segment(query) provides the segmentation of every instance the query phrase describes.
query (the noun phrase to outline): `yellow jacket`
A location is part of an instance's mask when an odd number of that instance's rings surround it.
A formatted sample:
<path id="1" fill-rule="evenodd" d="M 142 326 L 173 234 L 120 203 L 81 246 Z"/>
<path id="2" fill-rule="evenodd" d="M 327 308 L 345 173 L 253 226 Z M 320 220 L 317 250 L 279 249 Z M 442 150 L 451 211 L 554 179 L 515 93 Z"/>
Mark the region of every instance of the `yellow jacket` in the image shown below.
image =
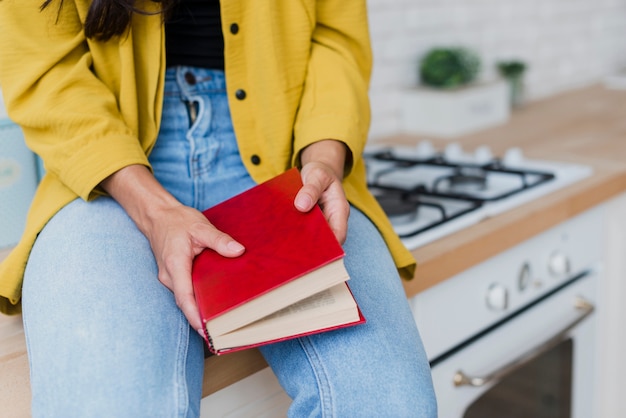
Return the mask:
<path id="1" fill-rule="evenodd" d="M 30 251 L 38 233 L 58 210 L 77 197 L 88 200 L 102 193 L 97 185 L 112 172 L 131 164 L 149 165 L 147 156 L 156 139 L 160 122 L 165 64 L 163 27 L 160 15 L 135 15 L 127 33 L 108 42 L 85 39 L 82 29 L 90 0 L 64 0 L 61 9 L 56 1 L 43 11 L 38 11 L 43 0 L 1 0 L 0 8 L 0 81 L 10 117 L 23 128 L 27 145 L 43 159 L 47 173 L 40 183 L 30 209 L 22 239 L 0 266 L 0 312 L 19 313 L 23 273 Z M 412 278 L 415 266 L 413 258 L 394 233 L 383 212 L 366 189 L 364 164 L 360 156 L 366 140 L 370 117 L 367 93 L 371 67 L 371 55 L 365 1 L 327 0 L 274 0 L 270 3 L 256 0 L 230 0 L 222 3 L 222 20 L 225 43 L 226 80 L 233 121 L 243 161 L 254 180 L 261 182 L 295 165 L 300 151 L 314 141 L 330 138 L 346 142 L 354 158 L 346 173 L 344 185 L 349 201 L 369 216 L 383 234 L 403 277 Z M 245 89 L 245 100 L 236 99 L 235 91 Z M 156 9 L 157 4 L 146 0 L 144 8 Z M 233 23 L 238 25 L 238 31 L 230 31 Z"/>

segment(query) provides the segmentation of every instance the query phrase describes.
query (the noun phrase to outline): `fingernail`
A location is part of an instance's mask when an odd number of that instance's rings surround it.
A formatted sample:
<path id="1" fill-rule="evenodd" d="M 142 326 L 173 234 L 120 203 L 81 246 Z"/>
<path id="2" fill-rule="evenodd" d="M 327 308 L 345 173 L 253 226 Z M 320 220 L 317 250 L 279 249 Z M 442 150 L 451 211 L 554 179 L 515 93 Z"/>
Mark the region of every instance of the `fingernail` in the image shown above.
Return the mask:
<path id="1" fill-rule="evenodd" d="M 305 195 L 306 196 L 301 196 L 296 200 L 295 204 L 298 209 L 306 209 L 310 207 L 312 202 L 310 197 Z"/>
<path id="2" fill-rule="evenodd" d="M 201 328 L 197 330 L 198 334 L 203 338 L 205 338 L 205 336 L 204 332 L 202 328 Z"/>
<path id="3" fill-rule="evenodd" d="M 241 244 L 236 241 L 230 241 L 227 245 L 228 249 L 231 251 L 236 252 L 240 252 L 244 250 L 244 248 Z"/>

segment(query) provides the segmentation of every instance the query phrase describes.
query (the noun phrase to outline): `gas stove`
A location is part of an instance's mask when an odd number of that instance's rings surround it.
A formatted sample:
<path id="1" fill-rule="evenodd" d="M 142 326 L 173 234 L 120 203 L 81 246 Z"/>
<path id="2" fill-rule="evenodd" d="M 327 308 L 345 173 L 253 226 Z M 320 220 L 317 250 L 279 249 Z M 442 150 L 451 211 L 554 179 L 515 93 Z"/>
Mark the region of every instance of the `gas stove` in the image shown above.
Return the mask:
<path id="1" fill-rule="evenodd" d="M 439 151 L 428 141 L 422 141 L 413 146 L 368 146 L 364 153 L 367 169 L 368 187 L 386 212 L 394 228 L 408 249 L 414 249 L 440 238 L 567 186 L 588 177 L 592 172 L 590 167 L 564 162 L 527 159 L 519 148 L 510 148 L 501 156 L 495 156 L 487 146 L 481 146 L 469 152 L 464 150 L 459 143 L 451 143 Z"/>

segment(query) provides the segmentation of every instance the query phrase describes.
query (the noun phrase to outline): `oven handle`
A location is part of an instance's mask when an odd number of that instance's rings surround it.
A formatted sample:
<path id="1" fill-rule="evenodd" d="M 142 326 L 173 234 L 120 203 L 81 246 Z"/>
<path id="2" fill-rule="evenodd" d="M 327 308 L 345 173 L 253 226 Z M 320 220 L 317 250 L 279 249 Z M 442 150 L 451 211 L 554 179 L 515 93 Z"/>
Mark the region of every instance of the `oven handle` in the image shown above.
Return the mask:
<path id="1" fill-rule="evenodd" d="M 456 372 L 453 378 L 454 385 L 458 387 L 465 385 L 475 387 L 481 387 L 486 385 L 493 381 L 497 381 L 538 357 L 556 346 L 565 339 L 568 333 L 581 322 L 594 312 L 595 307 L 592 303 L 579 296 L 574 301 L 575 308 L 581 312 L 581 315 L 558 333 L 543 344 L 536 348 L 530 351 L 508 364 L 486 376 L 469 376 L 460 370 Z"/>

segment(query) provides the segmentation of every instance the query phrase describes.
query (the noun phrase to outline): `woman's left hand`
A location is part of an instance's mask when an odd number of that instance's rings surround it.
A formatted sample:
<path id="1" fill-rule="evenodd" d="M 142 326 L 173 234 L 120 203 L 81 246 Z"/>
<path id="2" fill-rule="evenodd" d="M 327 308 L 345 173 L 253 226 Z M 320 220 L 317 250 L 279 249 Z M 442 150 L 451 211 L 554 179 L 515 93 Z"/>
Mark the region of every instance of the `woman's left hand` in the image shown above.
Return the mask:
<path id="1" fill-rule="evenodd" d="M 310 145 L 302 151 L 301 156 L 302 167 L 301 172 L 303 186 L 296 196 L 294 204 L 299 211 L 306 212 L 312 209 L 315 204 L 319 204 L 331 228 L 340 244 L 344 243 L 347 233 L 347 225 L 350 208 L 343 189 L 342 181 L 347 149 L 343 143 L 335 140 L 324 140 Z"/>

